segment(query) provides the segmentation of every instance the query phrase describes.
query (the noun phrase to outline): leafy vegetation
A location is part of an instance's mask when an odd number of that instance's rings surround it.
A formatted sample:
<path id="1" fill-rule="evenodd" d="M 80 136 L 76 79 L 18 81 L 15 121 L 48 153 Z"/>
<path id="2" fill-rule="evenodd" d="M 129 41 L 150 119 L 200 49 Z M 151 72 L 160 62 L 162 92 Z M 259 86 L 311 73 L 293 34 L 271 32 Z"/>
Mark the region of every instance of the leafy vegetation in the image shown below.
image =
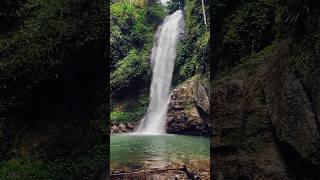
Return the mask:
<path id="1" fill-rule="evenodd" d="M 214 31 L 213 41 L 217 42 L 214 48 L 214 58 L 215 60 L 214 65 L 218 66 L 211 69 L 216 72 L 218 67 L 219 71 L 225 71 L 231 67 L 235 66 L 240 63 L 240 59 L 256 53 L 272 43 L 275 38 L 275 21 L 276 7 L 274 0 L 243 1 L 239 2 L 219 0 L 215 0 L 213 8 L 213 21 L 217 22 L 217 26 Z"/>
<path id="2" fill-rule="evenodd" d="M 113 92 L 117 92 L 121 90 L 122 88 L 130 86 L 133 86 L 134 84 L 137 80 L 142 81 L 146 81 L 149 76 L 148 77 L 150 67 L 148 61 L 148 55 L 146 52 L 140 53 L 138 53 L 136 49 L 132 49 L 125 58 L 120 61 L 116 64 L 116 68 L 111 75 L 111 78 L 110 83 L 113 88 Z"/>
<path id="3" fill-rule="evenodd" d="M 208 62 L 210 33 L 209 30 L 210 25 L 209 21 L 205 24 L 203 16 L 202 7 L 201 1 L 188 0 L 186 1 L 179 1 L 179 5 L 183 4 L 184 6 L 185 32 L 185 33 L 181 41 L 178 45 L 177 52 L 177 57 L 175 67 L 174 77 L 176 77 L 174 80 L 174 84 L 181 83 L 197 74 L 202 74 L 204 75 L 209 72 L 208 67 Z M 205 9 L 207 19 L 209 19 L 209 6 L 206 2 Z M 176 7 L 169 4 L 169 8 Z M 178 2 L 172 1 L 173 5 Z"/>
<path id="4" fill-rule="evenodd" d="M 92 179 L 105 164 L 108 152 L 106 146 L 107 142 L 100 140 L 106 137 L 106 132 L 98 126 L 103 123 L 106 127 L 104 119 L 105 109 L 103 105 L 106 98 L 105 86 L 106 64 L 105 56 L 107 48 L 105 39 L 107 30 L 109 5 L 107 1 L 99 0 L 95 1 L 87 0 L 41 0 L 19 1 L 7 0 L 0 3 L 0 117 L 0 162 L 0 179 L 7 179 L 30 179 Z M 20 150 L 24 139 L 33 143 L 41 133 L 41 129 L 45 129 L 47 123 L 57 127 L 46 133 L 51 139 L 42 143 L 45 148 L 41 153 L 34 149 L 30 150 L 31 156 L 20 158 Z M 105 149 L 99 152 L 93 146 L 80 144 L 70 149 L 66 148 L 79 140 L 85 141 Z M 81 129 L 82 124 L 88 131 L 83 131 L 75 136 L 73 131 Z M 29 134 L 34 130 L 33 137 Z M 51 157 L 58 154 L 60 157 Z M 69 150 L 63 151 L 62 147 Z M 64 118 L 58 118 L 63 114 Z M 72 122 L 78 122 L 75 126 Z M 88 150 L 91 154 L 85 154 Z M 38 153 L 43 157 L 37 157 Z M 65 134 L 70 135 L 67 139 Z M 18 152 L 11 153 L 14 150 Z"/>
<path id="5" fill-rule="evenodd" d="M 146 108 L 142 108 L 140 107 L 139 109 L 135 110 L 132 112 L 113 111 L 111 113 L 111 118 L 110 116 L 111 122 L 125 122 L 136 121 L 144 115 L 146 111 Z"/>
<path id="6" fill-rule="evenodd" d="M 165 11 L 162 5 L 157 2 L 149 1 L 150 2 L 138 1 L 118 1 L 111 4 L 111 18 L 110 16 L 111 23 L 111 37 L 110 35 L 111 57 L 112 60 L 110 64 L 111 74 L 111 81 L 112 95 L 119 95 L 128 87 L 132 87 L 139 81 L 145 81 L 150 78 L 150 74 L 149 57 L 153 43 L 155 30 L 162 21 L 165 15 Z"/>
<path id="7" fill-rule="evenodd" d="M 23 3 L 17 11 L 17 17 L 20 22 L 8 35 L 0 35 L 0 63 L 1 85 L 0 90 L 5 91 L 1 94 L 7 96 L 14 94 L 26 94 L 41 81 L 53 77 L 58 78 L 61 66 L 68 62 L 73 54 L 89 45 L 95 46 L 105 36 L 106 28 L 106 21 L 105 17 L 107 13 L 107 4 L 102 1 L 86 1 L 64 0 L 52 1 L 35 0 Z M 18 88 L 15 84 L 19 84 Z"/>
<path id="8" fill-rule="evenodd" d="M 301 37 L 307 33 L 311 33 L 319 29 L 319 24 L 320 2 L 316 0 L 292 0 L 290 1 L 279 1 L 278 5 L 277 28 L 279 36 L 284 36 Z"/>
<path id="9" fill-rule="evenodd" d="M 237 66 L 241 62 L 240 60 L 256 54 L 260 51 L 281 39 L 290 37 L 293 38 L 300 38 L 306 34 L 315 32 L 319 25 L 319 20 L 318 15 L 320 6 L 318 1 L 310 0 L 277 1 L 273 0 L 259 0 L 255 1 L 249 0 L 242 1 L 230 0 L 214 0 L 212 8 L 212 21 L 216 23 L 214 24 L 212 40 L 216 44 L 212 46 L 213 48 L 213 62 L 211 68 L 213 74 L 229 71 L 233 67 Z"/>
<path id="10" fill-rule="evenodd" d="M 121 104 L 122 107 L 118 107 L 115 105 L 112 110 L 110 116 L 110 121 L 113 122 L 133 122 L 138 120 L 142 118 L 142 117 L 147 111 L 148 106 L 149 102 L 149 96 L 147 95 L 141 95 L 137 101 L 127 103 L 127 105 Z"/>

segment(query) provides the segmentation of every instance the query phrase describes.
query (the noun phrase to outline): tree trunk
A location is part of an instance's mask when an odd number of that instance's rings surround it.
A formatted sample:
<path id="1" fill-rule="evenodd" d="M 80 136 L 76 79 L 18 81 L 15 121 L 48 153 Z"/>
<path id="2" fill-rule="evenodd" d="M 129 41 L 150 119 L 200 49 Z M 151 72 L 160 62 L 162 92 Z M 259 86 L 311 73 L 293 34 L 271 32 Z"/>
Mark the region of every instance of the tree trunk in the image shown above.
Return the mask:
<path id="1" fill-rule="evenodd" d="M 204 3 L 204 0 L 201 0 L 202 4 L 202 8 L 204 21 L 204 23 L 207 27 L 206 16 Z"/>

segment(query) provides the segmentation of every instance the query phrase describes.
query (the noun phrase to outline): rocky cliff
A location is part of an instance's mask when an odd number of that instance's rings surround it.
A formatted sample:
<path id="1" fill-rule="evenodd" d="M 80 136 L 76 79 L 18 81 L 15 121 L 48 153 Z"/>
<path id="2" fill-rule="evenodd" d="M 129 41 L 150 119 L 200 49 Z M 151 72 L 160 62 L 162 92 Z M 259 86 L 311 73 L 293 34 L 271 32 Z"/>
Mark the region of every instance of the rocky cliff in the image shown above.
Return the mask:
<path id="1" fill-rule="evenodd" d="M 315 103 L 319 101 L 319 91 L 313 87 L 318 87 L 320 78 L 317 69 L 319 69 L 318 63 L 305 65 L 302 67 L 310 67 L 315 71 L 308 75 L 303 74 L 304 70 L 292 68 L 292 54 L 295 49 L 291 40 L 285 40 L 275 46 L 273 51 L 249 63 L 242 65 L 223 78 L 213 83 L 211 93 L 211 123 L 213 127 L 213 135 L 211 148 L 212 162 L 212 176 L 217 179 L 320 179 L 320 156 L 319 111 L 320 107 Z M 311 77 L 312 81 L 307 81 L 307 77 Z"/>
<path id="2" fill-rule="evenodd" d="M 167 132 L 170 133 L 178 134 L 201 135 L 208 136 L 210 127 L 209 126 L 209 110 L 210 108 L 208 94 L 204 84 L 198 79 L 200 78 L 196 76 L 181 85 L 175 88 L 172 93 L 168 111 L 168 117 Z"/>

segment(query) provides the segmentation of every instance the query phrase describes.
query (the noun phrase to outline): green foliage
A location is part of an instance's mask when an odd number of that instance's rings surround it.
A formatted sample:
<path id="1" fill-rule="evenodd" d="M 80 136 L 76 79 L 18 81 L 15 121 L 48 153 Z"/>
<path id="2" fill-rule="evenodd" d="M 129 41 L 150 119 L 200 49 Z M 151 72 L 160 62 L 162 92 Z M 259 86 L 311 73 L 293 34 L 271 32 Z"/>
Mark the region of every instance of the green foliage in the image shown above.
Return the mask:
<path id="1" fill-rule="evenodd" d="M 19 25 L 7 35 L 0 35 L 0 66 L 1 84 L 6 86 L 6 91 L 10 93 L 26 93 L 40 81 L 50 77 L 54 77 L 59 73 L 58 68 L 67 62 L 72 54 L 83 49 L 89 45 L 93 46 L 105 36 L 107 20 L 106 18 L 108 6 L 105 1 L 96 1 L 84 0 L 80 1 L 72 0 L 51 0 L 47 1 L 39 0 L 33 0 L 24 2 L 17 11 L 17 15 L 20 20 Z M 15 87 L 17 83 L 20 87 Z"/>
<path id="2" fill-rule="evenodd" d="M 41 113 L 33 114 L 30 112 L 38 110 L 36 106 L 41 106 L 35 103 L 34 97 L 44 98 L 44 104 L 51 104 L 50 97 L 57 97 L 58 93 L 46 89 L 45 87 L 54 87 L 53 78 L 55 82 L 61 82 L 59 77 L 70 64 L 79 65 L 77 57 L 79 53 L 88 52 L 88 56 L 92 54 L 96 56 L 92 64 L 100 60 L 97 54 L 104 54 L 106 50 L 105 43 L 105 38 L 107 30 L 108 2 L 103 0 L 92 1 L 90 0 L 37 0 L 19 1 L 16 3 L 11 0 L 6 0 L 10 6 L 8 14 L 4 15 L 1 6 L 0 15 L 0 19 L 4 16 L 9 16 L 8 23 L 13 23 L 11 28 L 0 29 L 0 106 L 4 108 L 9 117 L 13 117 L 9 121 L 5 118 L 0 117 L 0 124 L 4 125 L 0 130 L 5 139 L 4 143 L 5 147 L 1 147 L 1 155 L 9 149 L 6 148 L 12 148 L 11 145 L 19 147 L 22 142 L 17 136 L 16 132 L 20 132 L 22 127 L 28 126 L 35 123 Z M 107 161 L 101 157 L 95 158 L 90 154 L 78 158 L 63 160 L 63 159 L 52 162 L 43 162 L 32 159 L 19 159 L 1 163 L 0 168 L 0 179 L 7 179 L 6 175 L 19 176 L 12 179 L 92 179 L 96 174 L 99 167 L 94 165 L 102 165 Z M 55 140 L 48 143 L 48 146 L 55 146 L 58 150 L 60 145 L 64 147 L 73 144 L 70 140 L 77 139 L 74 137 L 54 137 Z M 79 156 L 78 152 L 88 147 L 80 146 L 74 149 L 69 149 L 69 152 Z M 70 124 L 70 122 L 65 122 L 56 120 L 51 122 L 59 127 Z M 90 113 L 94 114 L 94 107 L 87 108 Z M 92 59 L 84 57 L 81 61 L 91 61 Z M 97 90 L 92 87 L 90 94 L 94 94 Z M 93 136 L 92 141 L 98 141 L 99 137 Z M 65 151 L 61 151 L 61 157 L 66 156 Z M 87 119 L 85 124 L 90 124 L 91 119 Z M 23 135 L 27 134 L 29 130 L 23 131 Z M 41 115 L 51 112 L 50 109 Z M 73 112 L 65 116 L 73 116 Z M 101 133 L 98 129 L 94 129 L 97 133 Z M 10 157 L 11 154 L 6 154 L 6 158 Z M 100 120 L 94 119 L 95 124 Z M 7 128 L 9 133 L 2 130 Z M 86 137 L 91 136 L 91 134 L 85 134 Z M 63 87 L 57 87 L 57 89 L 63 89 Z M 34 129 L 40 129 L 40 125 Z M 32 153 L 36 153 L 34 149 L 32 149 Z M 28 119 L 29 113 L 32 118 Z M 39 89 L 43 89 L 39 94 Z M 102 153 L 106 154 L 107 150 Z M 49 157 L 42 157 L 45 159 Z"/>
<path id="3" fill-rule="evenodd" d="M 206 74 L 208 71 L 209 42 L 210 36 L 209 27 L 206 27 L 204 23 L 202 11 L 201 1 L 189 0 L 185 2 L 184 10 L 185 24 L 185 33 L 177 48 L 177 57 L 175 66 L 174 79 L 174 84 L 180 83 L 192 77 L 196 74 Z M 206 5 L 206 12 L 208 13 L 208 5 Z M 206 14 L 208 20 L 209 14 Z"/>
<path id="4" fill-rule="evenodd" d="M 125 57 L 131 49 L 141 50 L 145 44 L 153 41 L 153 36 L 156 28 L 158 24 L 162 19 L 164 15 L 164 9 L 157 4 L 152 4 L 144 7 L 136 6 L 125 1 L 120 1 L 112 4 L 110 9 L 111 15 L 110 20 L 111 34 L 110 38 L 111 56 L 112 61 L 111 66 L 112 70 L 117 62 Z"/>
<path id="5" fill-rule="evenodd" d="M 235 59 L 245 56 L 253 52 L 260 50 L 271 42 L 274 38 L 273 23 L 274 25 L 274 4 L 273 0 L 259 0 L 252 3 L 248 3 L 242 6 L 235 14 L 232 18 L 229 24 L 225 27 L 224 46 L 229 49 L 228 53 Z"/>
<path id="6" fill-rule="evenodd" d="M 272 52 L 274 49 L 276 45 L 276 43 L 274 40 L 270 45 L 257 52 L 254 53 L 241 58 L 238 63 L 235 64 L 237 65 L 230 67 L 221 69 L 218 74 L 215 75 L 212 79 L 213 81 L 218 80 L 223 77 L 224 77 L 231 72 L 241 67 L 247 67 L 252 65 L 256 62 L 260 60 L 265 56 Z"/>
<path id="7" fill-rule="evenodd" d="M 110 118 L 111 122 L 127 122 L 133 120 L 133 115 L 130 113 L 126 112 L 112 111 L 110 115 Z"/>
<path id="8" fill-rule="evenodd" d="M 139 120 L 139 117 L 140 119 L 145 112 L 146 112 L 144 108 L 142 109 L 141 109 L 131 112 L 126 112 L 112 111 L 111 114 L 111 122 L 127 122 L 134 121 L 132 122 Z"/>
<path id="9" fill-rule="evenodd" d="M 111 55 L 112 58 L 115 63 L 126 55 L 126 51 L 129 50 L 124 48 L 130 48 L 134 47 L 141 48 L 143 44 L 142 44 L 146 39 L 148 34 L 144 34 L 144 32 L 148 32 L 149 27 L 144 25 L 145 19 L 146 9 L 140 8 L 130 4 L 126 2 L 120 2 L 112 4 L 110 9 L 111 13 L 111 35 L 110 37 Z M 119 52 L 119 50 L 123 50 L 125 52 Z"/>
<path id="10" fill-rule="evenodd" d="M 146 80 L 147 75 L 149 71 L 149 65 L 147 55 L 145 52 L 139 53 L 134 49 L 132 49 L 125 58 L 118 62 L 116 66 L 116 68 L 112 73 L 110 82 L 112 90 L 113 93 L 121 90 L 122 88 L 127 87 L 131 85 L 136 81 L 141 81 Z"/>
<path id="11" fill-rule="evenodd" d="M 215 24 L 213 31 L 212 41 L 216 43 L 213 47 L 214 56 L 213 57 L 214 60 L 212 64 L 211 71 L 216 72 L 227 71 L 241 63 L 240 59 L 246 58 L 249 54 L 254 54 L 259 51 L 268 46 L 275 40 L 286 38 L 300 38 L 307 33 L 314 33 L 319 27 L 319 14 L 320 5 L 319 1 L 313 0 L 294 0 L 290 1 L 260 0 L 255 1 L 249 0 L 240 1 L 234 0 L 214 0 L 212 8 L 212 20 Z"/>
<path id="12" fill-rule="evenodd" d="M 153 30 L 154 29 L 158 27 L 162 22 L 162 21 L 166 14 L 164 10 L 163 6 L 157 4 L 153 5 L 152 4 L 148 6 L 146 14 L 146 19 L 148 24 L 152 25 Z"/>
<path id="13" fill-rule="evenodd" d="M 143 81 L 150 78 L 149 56 L 153 41 L 154 33 L 164 17 L 165 13 L 164 8 L 156 2 L 149 1 L 148 3 L 139 1 L 130 3 L 129 1 L 119 1 L 111 4 L 111 34 L 110 38 L 111 54 L 111 61 L 110 65 L 111 71 L 111 95 L 120 95 L 122 90 L 135 85 L 137 81 Z"/>
<path id="14" fill-rule="evenodd" d="M 274 48 L 276 44 L 274 40 L 270 45 L 255 53 L 249 55 L 240 59 L 240 63 L 243 64 L 245 64 L 253 62 L 259 59 L 259 58 L 264 56 L 271 52 Z"/>
<path id="15" fill-rule="evenodd" d="M 136 121 L 142 118 L 142 117 L 147 111 L 149 100 L 149 96 L 145 95 L 143 95 L 139 97 L 138 101 L 128 106 L 131 106 L 124 109 L 119 110 L 117 109 L 116 108 L 111 111 L 110 117 L 110 121 L 113 122 L 127 122 Z"/>
<path id="16" fill-rule="evenodd" d="M 242 4 L 237 7 L 232 14 L 224 18 L 224 25 L 221 30 L 221 37 L 219 37 L 220 41 L 217 48 L 215 52 L 215 59 L 219 60 L 220 69 L 229 68 L 236 65 L 240 59 L 256 52 L 267 46 L 274 40 L 275 36 L 274 26 L 275 16 L 275 9 L 274 0 L 259 0 L 257 1 L 251 1 Z"/>
<path id="17" fill-rule="evenodd" d="M 320 2 L 317 0 L 292 0 L 290 1 L 280 1 L 279 4 L 278 9 L 277 24 L 277 28 L 279 36 L 286 36 L 291 35 L 295 37 L 300 37 L 307 33 L 313 32 L 319 28 L 319 24 Z"/>

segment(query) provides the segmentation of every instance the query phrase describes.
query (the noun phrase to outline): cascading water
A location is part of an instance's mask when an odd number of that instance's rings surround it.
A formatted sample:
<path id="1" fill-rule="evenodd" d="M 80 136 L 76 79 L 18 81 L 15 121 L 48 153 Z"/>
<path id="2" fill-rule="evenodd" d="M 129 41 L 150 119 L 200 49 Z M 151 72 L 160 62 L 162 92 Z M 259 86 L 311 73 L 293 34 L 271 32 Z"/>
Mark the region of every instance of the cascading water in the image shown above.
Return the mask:
<path id="1" fill-rule="evenodd" d="M 170 91 L 172 76 L 174 68 L 174 64 L 176 56 L 176 45 L 178 41 L 180 36 L 183 32 L 183 14 L 181 10 L 179 10 L 165 18 L 163 23 L 158 29 L 156 35 L 156 41 L 152 50 L 151 62 L 153 67 L 153 74 L 151 86 L 150 91 L 150 102 L 147 113 L 141 121 L 139 126 L 136 131 L 136 133 L 149 134 L 160 134 L 166 132 L 166 118 L 168 107 L 170 95 Z"/>

